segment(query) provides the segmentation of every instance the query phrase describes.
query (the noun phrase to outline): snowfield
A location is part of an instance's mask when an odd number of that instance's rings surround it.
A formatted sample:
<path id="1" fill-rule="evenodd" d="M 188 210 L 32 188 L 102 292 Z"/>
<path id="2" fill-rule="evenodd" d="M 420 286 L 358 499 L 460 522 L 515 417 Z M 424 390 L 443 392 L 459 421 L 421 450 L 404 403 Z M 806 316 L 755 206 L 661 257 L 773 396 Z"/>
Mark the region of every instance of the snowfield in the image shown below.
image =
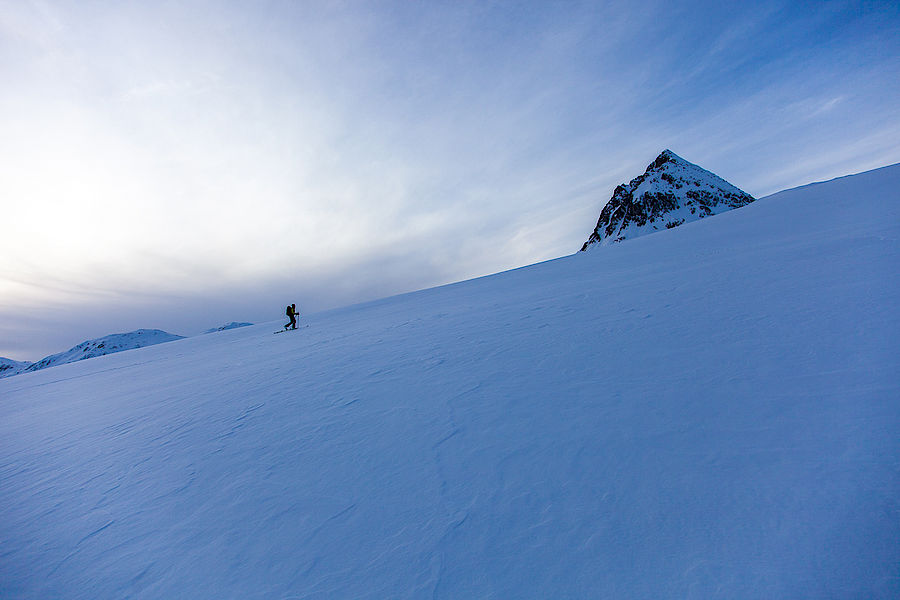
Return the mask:
<path id="1" fill-rule="evenodd" d="M 613 246 L 470 281 L 305 317 L 298 331 L 273 336 L 283 320 L 94 358 L 0 380 L 0 598 L 17 598 L 900 598 L 900 164 L 878 170 L 780 193 L 736 210 Z"/>

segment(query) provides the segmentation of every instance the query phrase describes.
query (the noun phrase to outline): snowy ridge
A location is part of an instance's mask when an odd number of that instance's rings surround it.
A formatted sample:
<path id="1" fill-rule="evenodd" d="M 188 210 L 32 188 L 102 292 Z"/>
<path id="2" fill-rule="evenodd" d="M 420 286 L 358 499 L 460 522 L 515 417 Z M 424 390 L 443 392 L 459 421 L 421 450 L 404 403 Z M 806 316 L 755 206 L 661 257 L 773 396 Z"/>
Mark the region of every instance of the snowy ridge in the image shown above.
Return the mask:
<path id="1" fill-rule="evenodd" d="M 112 334 L 104 337 L 86 341 L 66 351 L 48 356 L 34 363 L 30 362 L 20 362 L 0 357 L 0 378 L 10 376 L 29 371 L 33 371 L 123 351 L 181 339 L 183 336 L 171 334 L 161 330 L 151 329 L 141 329 L 126 333 Z M 231 323 L 204 331 L 205 334 L 254 325 L 252 323 L 232 322 Z"/>
<path id="2" fill-rule="evenodd" d="M 312 326 L 288 335 L 271 335 L 282 321 L 237 329 L 226 335 L 197 336 L 0 380 L 0 598 L 664 598 L 898 598 L 900 553 L 900 356 L 900 164 L 888 168 L 777 194 L 693 226 L 466 282 L 304 317 Z"/>
<path id="3" fill-rule="evenodd" d="M 140 329 L 132 332 L 113 334 L 83 342 L 66 351 L 48 356 L 28 366 L 18 372 L 30 372 L 82 360 L 171 341 L 181 339 L 183 337 L 155 329 Z"/>
<path id="4" fill-rule="evenodd" d="M 234 329 L 242 327 L 252 326 L 254 323 L 238 322 L 231 322 L 231 323 L 204 331 L 203 334 L 215 333 L 217 332 Z"/>
<path id="5" fill-rule="evenodd" d="M 683 159 L 670 150 L 665 150 L 648 167 L 644 174 L 634 179 L 628 184 L 619 185 L 610 200 L 604 207 L 594 231 L 582 247 L 582 252 L 593 246 L 603 246 L 677 226 L 749 204 L 754 198 L 716 175 Z"/>
<path id="6" fill-rule="evenodd" d="M 15 361 L 11 359 L 0 357 L 0 378 L 17 374 L 33 363 L 27 362 Z"/>

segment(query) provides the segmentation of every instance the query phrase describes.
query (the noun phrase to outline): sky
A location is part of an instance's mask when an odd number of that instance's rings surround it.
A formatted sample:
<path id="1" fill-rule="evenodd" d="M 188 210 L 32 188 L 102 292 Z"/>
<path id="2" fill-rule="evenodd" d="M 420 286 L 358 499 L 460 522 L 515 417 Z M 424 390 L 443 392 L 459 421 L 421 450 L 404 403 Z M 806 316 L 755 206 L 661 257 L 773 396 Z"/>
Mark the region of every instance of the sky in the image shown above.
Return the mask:
<path id="1" fill-rule="evenodd" d="M 585 242 L 616 185 L 637 176 L 666 147 L 756 196 L 900 162 L 900 6 L 895 2 L 546 2 L 71 1 L 0 0 L 0 357 L 34 361 L 90 338 L 147 327 L 187 336 L 232 321 L 264 322 L 281 318 L 290 301 L 307 313 L 506 270 L 573 253 Z"/>

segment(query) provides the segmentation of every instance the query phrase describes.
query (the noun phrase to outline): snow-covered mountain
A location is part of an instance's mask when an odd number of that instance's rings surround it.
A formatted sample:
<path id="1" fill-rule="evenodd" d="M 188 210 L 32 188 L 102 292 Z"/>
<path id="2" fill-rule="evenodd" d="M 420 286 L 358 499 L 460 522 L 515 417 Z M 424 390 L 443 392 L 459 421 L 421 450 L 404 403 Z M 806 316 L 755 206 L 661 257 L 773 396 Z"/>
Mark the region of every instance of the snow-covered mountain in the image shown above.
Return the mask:
<path id="1" fill-rule="evenodd" d="M 66 351 L 48 356 L 36 362 L 19 362 L 0 357 L 0 378 L 10 376 L 29 371 L 35 371 L 59 365 L 128 350 L 176 340 L 184 337 L 155 329 L 140 329 L 132 332 L 113 334 L 101 338 L 85 341 Z M 254 325 L 252 323 L 232 322 L 231 323 L 204 331 L 205 334 Z"/>
<path id="2" fill-rule="evenodd" d="M 66 351 L 48 356 L 19 370 L 18 372 L 30 372 L 82 360 L 171 341 L 182 339 L 183 336 L 174 335 L 158 329 L 141 329 L 130 332 L 114 334 L 83 342 Z M 0 377 L 4 376 L 0 372 Z"/>
<path id="3" fill-rule="evenodd" d="M 213 333 L 243 327 L 252 326 L 254 323 L 238 322 L 231 322 L 231 323 L 221 326 L 214 328 L 209 329 L 203 332 L 205 334 Z"/>
<path id="4" fill-rule="evenodd" d="M 753 197 L 712 173 L 680 157 L 670 150 L 665 150 L 648 166 L 644 174 L 633 179 L 627 184 L 621 184 L 615 189 L 612 197 L 602 210 L 595 229 L 580 250 L 584 251 L 593 246 L 603 246 L 670 228 L 746 205 L 754 201 Z"/>
<path id="5" fill-rule="evenodd" d="M 23 372 L 39 370 L 72 362 L 176 340 L 184 337 L 155 329 L 140 329 L 133 332 L 114 334 L 83 342 L 66 351 L 48 356 L 36 362 L 19 362 L 0 357 L 0 378 L 18 374 Z M 204 331 L 204 334 L 212 333 L 252 325 L 252 323 L 232 322 L 226 325 Z"/>
<path id="6" fill-rule="evenodd" d="M 0 598 L 663 598 L 900 598 L 900 376 L 900 164 L 880 170 L 776 194 L 736 210 L 663 233 L 483 278 L 304 317 L 309 327 L 274 336 L 282 321 L 194 337 L 0 379 Z"/>
<path id="7" fill-rule="evenodd" d="M 0 357 L 0 378 L 16 374 L 16 373 L 20 372 L 33 363 L 28 362 L 15 361 L 11 359 Z"/>

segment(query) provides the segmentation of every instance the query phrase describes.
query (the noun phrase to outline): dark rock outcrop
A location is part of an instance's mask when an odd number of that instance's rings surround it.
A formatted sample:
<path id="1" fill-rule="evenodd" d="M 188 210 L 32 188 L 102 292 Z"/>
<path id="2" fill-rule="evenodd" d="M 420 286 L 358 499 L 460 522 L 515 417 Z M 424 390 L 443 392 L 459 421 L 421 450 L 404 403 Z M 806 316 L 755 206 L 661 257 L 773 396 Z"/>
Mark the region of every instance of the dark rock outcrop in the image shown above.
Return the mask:
<path id="1" fill-rule="evenodd" d="M 670 150 L 665 150 L 650 164 L 644 174 L 616 188 L 611 199 L 602 210 L 595 229 L 581 250 L 597 245 L 607 245 L 665 229 L 670 229 L 686 223 L 743 206 L 754 201 L 753 197 L 712 173 L 683 159 Z"/>

